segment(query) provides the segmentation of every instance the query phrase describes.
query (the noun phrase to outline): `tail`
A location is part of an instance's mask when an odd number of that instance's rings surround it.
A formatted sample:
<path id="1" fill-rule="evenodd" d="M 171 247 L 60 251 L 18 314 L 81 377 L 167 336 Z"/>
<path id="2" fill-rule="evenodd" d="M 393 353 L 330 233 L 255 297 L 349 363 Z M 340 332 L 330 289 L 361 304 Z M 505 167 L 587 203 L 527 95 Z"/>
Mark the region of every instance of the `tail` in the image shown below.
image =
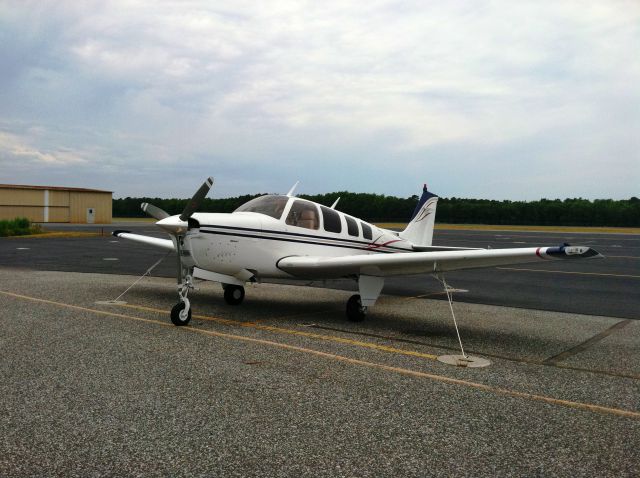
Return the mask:
<path id="1" fill-rule="evenodd" d="M 438 196 L 432 193 L 427 190 L 426 183 L 423 188 L 423 192 L 418 204 L 414 211 L 411 219 L 405 230 L 399 233 L 399 236 L 409 241 L 417 246 L 431 246 L 432 242 Z"/>

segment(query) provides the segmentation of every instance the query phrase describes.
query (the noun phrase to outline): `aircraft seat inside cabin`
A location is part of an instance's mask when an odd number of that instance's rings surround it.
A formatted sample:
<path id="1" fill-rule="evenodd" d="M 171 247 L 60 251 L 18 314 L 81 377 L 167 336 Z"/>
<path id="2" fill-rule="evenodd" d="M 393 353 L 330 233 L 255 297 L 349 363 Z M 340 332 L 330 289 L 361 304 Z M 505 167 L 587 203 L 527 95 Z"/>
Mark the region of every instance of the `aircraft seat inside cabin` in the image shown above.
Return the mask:
<path id="1" fill-rule="evenodd" d="M 318 218 L 316 212 L 310 209 L 306 209 L 301 212 L 300 217 L 297 222 L 297 226 L 310 229 L 318 229 Z"/>

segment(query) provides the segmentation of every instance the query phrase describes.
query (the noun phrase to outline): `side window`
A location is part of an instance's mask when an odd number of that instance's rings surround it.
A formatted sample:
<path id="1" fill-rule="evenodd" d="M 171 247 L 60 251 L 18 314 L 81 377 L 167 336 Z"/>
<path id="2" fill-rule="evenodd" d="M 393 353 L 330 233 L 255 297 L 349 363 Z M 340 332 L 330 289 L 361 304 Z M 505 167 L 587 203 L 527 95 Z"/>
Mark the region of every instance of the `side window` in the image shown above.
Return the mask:
<path id="1" fill-rule="evenodd" d="M 363 238 L 371 240 L 372 238 L 372 230 L 370 226 L 368 224 L 361 222 L 361 224 L 363 232 Z"/>
<path id="2" fill-rule="evenodd" d="M 324 228 L 327 232 L 331 232 L 340 233 L 342 229 L 340 214 L 334 210 L 326 207 L 325 206 L 321 206 L 324 222 Z"/>
<path id="3" fill-rule="evenodd" d="M 309 229 L 319 229 L 319 220 L 317 208 L 314 204 L 301 201 L 295 201 L 292 205 L 286 220 L 286 224 Z"/>
<path id="4" fill-rule="evenodd" d="M 348 216 L 345 216 L 347 227 L 348 234 L 351 236 L 359 236 L 359 231 L 358 226 L 356 220 Z"/>

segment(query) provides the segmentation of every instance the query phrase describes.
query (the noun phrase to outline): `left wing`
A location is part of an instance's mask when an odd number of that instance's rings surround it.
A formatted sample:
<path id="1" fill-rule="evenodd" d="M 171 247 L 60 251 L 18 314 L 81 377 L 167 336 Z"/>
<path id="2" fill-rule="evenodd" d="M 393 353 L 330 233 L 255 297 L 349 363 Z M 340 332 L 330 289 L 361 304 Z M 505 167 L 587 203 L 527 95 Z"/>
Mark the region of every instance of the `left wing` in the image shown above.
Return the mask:
<path id="1" fill-rule="evenodd" d="M 175 246 L 173 241 L 169 239 L 164 239 L 131 233 L 132 232 L 121 230 L 117 230 L 112 233 L 113 236 L 130 240 L 162 248 L 166 250 L 175 250 Z"/>
<path id="2" fill-rule="evenodd" d="M 604 257 L 590 247 L 565 245 L 558 247 L 519 248 L 426 252 L 414 252 L 387 254 L 352 255 L 340 257 L 293 256 L 282 258 L 277 265 L 279 269 L 298 277 L 321 278 L 337 278 L 356 275 L 387 276 L 440 272 L 464 269 L 477 268 L 559 259 L 576 259 Z"/>

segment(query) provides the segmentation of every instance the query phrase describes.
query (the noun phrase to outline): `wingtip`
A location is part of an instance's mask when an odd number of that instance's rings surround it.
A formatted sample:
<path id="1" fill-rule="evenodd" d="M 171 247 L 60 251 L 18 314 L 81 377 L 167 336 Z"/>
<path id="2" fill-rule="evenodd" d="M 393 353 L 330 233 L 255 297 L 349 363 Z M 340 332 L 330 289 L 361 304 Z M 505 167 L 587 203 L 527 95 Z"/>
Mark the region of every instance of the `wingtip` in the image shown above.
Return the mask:
<path id="1" fill-rule="evenodd" d="M 566 243 L 561 246 L 547 248 L 546 255 L 559 258 L 580 259 L 605 258 L 596 250 L 587 246 L 573 246 Z"/>

